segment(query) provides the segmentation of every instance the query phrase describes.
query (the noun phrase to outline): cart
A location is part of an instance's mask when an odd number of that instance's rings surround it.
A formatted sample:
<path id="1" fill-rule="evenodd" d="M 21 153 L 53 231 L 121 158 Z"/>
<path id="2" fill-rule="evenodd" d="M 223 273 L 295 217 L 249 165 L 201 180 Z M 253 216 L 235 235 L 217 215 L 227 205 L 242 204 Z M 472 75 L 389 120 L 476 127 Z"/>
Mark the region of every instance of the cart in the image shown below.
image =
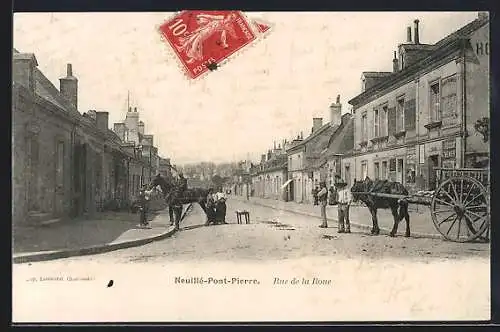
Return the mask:
<path id="1" fill-rule="evenodd" d="M 466 168 L 456 169 L 436 168 L 438 184 L 439 184 L 432 197 L 430 207 L 432 220 L 436 228 L 446 239 L 457 242 L 469 242 L 481 237 L 485 239 L 489 239 L 490 223 L 490 194 L 489 190 L 490 178 L 490 173 L 489 169 L 484 169 Z"/>
<path id="2" fill-rule="evenodd" d="M 489 169 L 482 169 L 464 168 L 458 169 L 436 168 L 437 188 L 434 192 L 424 192 L 420 194 L 404 195 L 389 194 L 383 193 L 364 192 L 359 194 L 368 194 L 380 197 L 395 198 L 406 201 L 408 203 L 429 206 L 432 220 L 438 232 L 448 240 L 456 242 L 470 242 L 480 238 L 488 241 L 490 228 L 490 194 L 489 190 L 490 178 Z"/>

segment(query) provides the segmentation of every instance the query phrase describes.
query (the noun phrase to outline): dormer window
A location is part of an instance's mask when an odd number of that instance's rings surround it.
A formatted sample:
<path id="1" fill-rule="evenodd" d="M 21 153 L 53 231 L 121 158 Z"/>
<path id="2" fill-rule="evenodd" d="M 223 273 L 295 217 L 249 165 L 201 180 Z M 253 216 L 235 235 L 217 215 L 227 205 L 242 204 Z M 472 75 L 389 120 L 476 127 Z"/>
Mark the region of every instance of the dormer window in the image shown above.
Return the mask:
<path id="1" fill-rule="evenodd" d="M 362 81 L 362 85 L 361 89 L 363 93 L 366 89 L 366 80 L 363 76 Z"/>

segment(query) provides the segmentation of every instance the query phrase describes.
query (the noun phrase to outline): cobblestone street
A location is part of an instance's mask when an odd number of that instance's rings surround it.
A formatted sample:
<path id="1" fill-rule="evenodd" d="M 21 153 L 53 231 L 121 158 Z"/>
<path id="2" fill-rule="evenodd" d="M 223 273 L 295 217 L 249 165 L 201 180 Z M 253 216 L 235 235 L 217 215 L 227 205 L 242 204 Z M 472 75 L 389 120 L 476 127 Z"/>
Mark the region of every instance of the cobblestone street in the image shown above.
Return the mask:
<path id="1" fill-rule="evenodd" d="M 233 275 L 261 280 L 262 287 L 272 287 L 273 278 L 277 275 L 284 278 L 294 276 L 331 280 L 334 286 L 326 293 L 301 294 L 286 305 L 289 309 L 282 311 L 272 308 L 255 318 L 259 310 L 230 314 L 237 319 L 262 319 L 262 315 L 271 319 L 339 320 L 362 319 L 388 320 L 401 319 L 485 319 L 489 317 L 490 280 L 489 275 L 489 245 L 478 243 L 454 243 L 438 239 L 371 236 L 367 232 L 356 229 L 350 234 L 336 234 L 336 228 L 318 229 L 319 219 L 230 199 L 228 203 L 228 225 L 203 227 L 205 219 L 198 205 L 181 224 L 181 230 L 171 238 L 142 246 L 93 256 L 85 256 L 31 264 L 15 264 L 13 274 L 26 275 L 35 268 L 38 274 L 42 271 L 96 271 L 97 275 L 111 275 L 134 288 L 134 280 L 151 292 L 174 293 L 182 297 L 182 288 L 171 287 L 175 276 L 191 277 L 211 275 L 218 277 Z M 155 315 L 151 312 L 147 319 L 202 319 L 205 315 L 214 321 L 221 317 L 211 309 L 182 312 L 180 307 L 165 303 L 160 299 L 153 299 L 157 305 L 172 308 Z M 313 297 L 326 295 L 337 306 L 345 306 L 336 312 L 310 312 L 306 309 L 295 316 L 295 310 L 301 306 L 299 299 L 303 295 L 311 302 Z M 251 216 L 251 224 L 236 225 L 235 209 L 247 209 Z M 217 292 L 223 307 L 234 301 Z M 363 302 L 354 308 L 353 299 Z M 238 293 L 230 286 L 236 299 Z"/>

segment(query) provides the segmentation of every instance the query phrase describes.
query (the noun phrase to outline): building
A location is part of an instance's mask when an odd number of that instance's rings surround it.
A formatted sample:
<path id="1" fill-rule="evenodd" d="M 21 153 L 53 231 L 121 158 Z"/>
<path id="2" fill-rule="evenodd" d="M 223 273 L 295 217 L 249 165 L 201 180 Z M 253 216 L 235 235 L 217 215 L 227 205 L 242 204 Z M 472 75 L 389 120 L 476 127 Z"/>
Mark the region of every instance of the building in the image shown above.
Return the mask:
<path id="1" fill-rule="evenodd" d="M 114 124 L 113 130 L 124 143 L 133 144 L 147 161 L 140 173 L 140 181 L 141 185 L 150 182 L 155 175 L 159 173 L 160 161 L 158 154 L 158 148 L 154 146 L 153 140 L 154 136 L 145 134 L 145 126 L 144 122 L 139 120 L 139 113 L 136 106 L 135 108 L 129 107 L 124 122 Z"/>
<path id="2" fill-rule="evenodd" d="M 279 200 L 287 200 L 285 183 L 286 183 L 288 174 L 287 169 L 287 156 L 285 146 L 285 144 L 278 146 L 274 145 L 273 149 L 269 150 L 267 154 L 262 154 L 261 163 L 252 168 L 251 173 L 252 188 L 253 196 L 263 198 L 267 198 Z"/>
<path id="3" fill-rule="evenodd" d="M 413 40 L 411 27 L 407 28 L 407 42 L 399 45 L 393 59 L 393 73 L 379 73 L 367 72 L 362 74 L 362 92 L 348 102 L 353 106 L 355 127 L 353 152 L 341 162 L 344 177 L 361 179 L 367 176 L 377 179 L 388 179 L 403 183 L 409 190 L 426 189 L 436 189 L 436 168 L 483 167 L 488 166 L 489 154 L 489 138 L 476 129 L 483 121 L 489 121 L 489 21 L 486 14 L 480 13 L 478 18 L 433 45 L 420 43 L 419 21 L 415 19 Z"/>
<path id="4" fill-rule="evenodd" d="M 312 190 L 316 187 L 319 187 L 320 180 L 326 180 L 326 176 L 323 171 L 329 146 L 335 141 L 334 137 L 346 127 L 342 123 L 340 96 L 338 96 L 336 102 L 330 106 L 330 119 L 325 125 L 322 118 L 313 118 L 313 124 L 310 135 L 304 139 L 301 135 L 291 142 L 291 147 L 287 148 L 288 164 L 288 179 L 287 183 L 288 193 L 288 200 L 300 203 L 309 203 L 313 202 Z"/>
<path id="5" fill-rule="evenodd" d="M 38 63 L 34 54 L 13 51 L 12 164 L 13 224 L 38 224 L 48 222 L 54 222 L 73 217 L 92 214 L 102 209 L 114 200 L 116 206 L 125 205 L 130 199 L 129 188 L 130 184 L 127 180 L 127 164 L 133 156 L 122 149 L 120 139 L 108 127 L 109 112 L 99 112 L 92 110 L 82 115 L 78 110 L 78 79 L 74 76 L 71 64 L 67 64 L 67 76 L 60 79 L 60 87 L 59 91 L 37 68 Z"/>
<path id="6" fill-rule="evenodd" d="M 170 177 L 171 173 L 171 165 L 170 158 L 167 158 L 159 157 L 159 166 L 158 170 L 159 174 L 163 176 L 164 177 Z"/>

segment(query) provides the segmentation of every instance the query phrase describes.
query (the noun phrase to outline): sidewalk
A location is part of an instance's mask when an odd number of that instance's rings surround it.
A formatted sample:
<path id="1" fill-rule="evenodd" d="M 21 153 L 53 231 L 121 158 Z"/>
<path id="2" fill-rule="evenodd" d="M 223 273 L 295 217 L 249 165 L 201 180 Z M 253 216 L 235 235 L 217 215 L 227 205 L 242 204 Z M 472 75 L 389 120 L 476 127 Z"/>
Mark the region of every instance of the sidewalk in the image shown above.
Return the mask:
<path id="1" fill-rule="evenodd" d="M 113 212 L 99 213 L 96 219 L 88 220 L 73 220 L 62 223 L 45 226 L 17 228 L 13 230 L 13 263 L 21 263 L 48 260 L 83 255 L 94 254 L 146 244 L 150 242 L 168 237 L 175 232 L 174 227 L 170 225 L 168 210 L 162 210 L 150 215 L 150 228 L 139 228 L 139 215 L 126 212 Z"/>
<path id="2" fill-rule="evenodd" d="M 248 202 L 245 197 L 231 195 L 230 198 L 246 202 L 253 204 L 315 217 L 320 218 L 320 207 L 309 204 L 302 204 L 294 202 L 287 202 L 270 199 L 251 197 Z M 424 206 L 420 206 L 410 205 L 410 228 L 412 236 L 438 238 L 443 238 L 435 228 L 431 218 L 429 208 Z M 350 207 L 350 213 L 351 225 L 368 230 L 372 228 L 372 218 L 368 209 L 364 205 Z M 394 220 L 389 209 L 379 209 L 377 212 L 379 226 L 382 231 L 389 233 L 392 228 Z M 328 205 L 327 208 L 327 218 L 330 223 L 336 223 L 330 226 L 336 226 L 337 218 L 337 207 Z M 398 230 L 398 235 L 404 235 L 406 224 L 405 219 L 399 223 Z"/>

